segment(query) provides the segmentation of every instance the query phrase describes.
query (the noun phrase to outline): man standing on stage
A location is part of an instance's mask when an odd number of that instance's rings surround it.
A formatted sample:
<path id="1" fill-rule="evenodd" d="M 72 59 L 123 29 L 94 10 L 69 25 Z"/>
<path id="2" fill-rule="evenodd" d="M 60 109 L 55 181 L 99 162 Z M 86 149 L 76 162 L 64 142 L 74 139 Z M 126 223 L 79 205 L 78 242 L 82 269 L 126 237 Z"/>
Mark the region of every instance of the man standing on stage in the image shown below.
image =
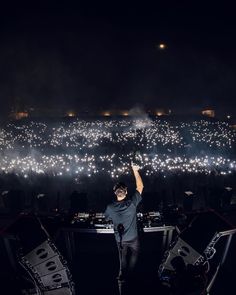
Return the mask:
<path id="1" fill-rule="evenodd" d="M 112 203 L 107 206 L 105 213 L 106 218 L 112 220 L 114 227 L 115 238 L 118 246 L 119 251 L 120 269 L 118 279 L 118 281 L 125 281 L 128 277 L 132 276 L 137 260 L 139 252 L 139 243 L 137 227 L 137 214 L 136 209 L 141 200 L 141 196 L 143 189 L 143 184 L 142 179 L 139 173 L 139 166 L 132 164 L 131 166 L 133 171 L 136 183 L 136 191 L 132 197 L 127 197 L 127 186 L 123 183 L 117 183 L 113 189 L 116 196 L 116 200 Z"/>

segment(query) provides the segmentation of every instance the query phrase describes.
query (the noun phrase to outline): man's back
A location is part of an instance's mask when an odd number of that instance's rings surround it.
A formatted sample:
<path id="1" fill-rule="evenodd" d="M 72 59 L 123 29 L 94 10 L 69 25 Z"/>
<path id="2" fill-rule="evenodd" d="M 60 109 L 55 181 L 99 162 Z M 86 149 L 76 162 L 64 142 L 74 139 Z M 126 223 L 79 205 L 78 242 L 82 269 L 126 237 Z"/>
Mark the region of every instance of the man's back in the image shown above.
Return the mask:
<path id="1" fill-rule="evenodd" d="M 116 201 L 111 204 L 108 205 L 106 210 L 105 213 L 106 218 L 107 218 L 111 219 L 114 225 L 114 229 L 115 235 L 116 240 L 119 241 L 120 237 L 117 229 L 118 225 L 122 224 L 124 228 L 124 232 L 122 236 L 122 241 L 129 241 L 135 239 L 137 236 L 137 216 L 136 212 L 137 208 L 138 205 L 141 200 L 141 196 L 139 192 L 137 190 L 134 195 L 130 198 L 126 197 L 126 198 L 120 201 Z"/>

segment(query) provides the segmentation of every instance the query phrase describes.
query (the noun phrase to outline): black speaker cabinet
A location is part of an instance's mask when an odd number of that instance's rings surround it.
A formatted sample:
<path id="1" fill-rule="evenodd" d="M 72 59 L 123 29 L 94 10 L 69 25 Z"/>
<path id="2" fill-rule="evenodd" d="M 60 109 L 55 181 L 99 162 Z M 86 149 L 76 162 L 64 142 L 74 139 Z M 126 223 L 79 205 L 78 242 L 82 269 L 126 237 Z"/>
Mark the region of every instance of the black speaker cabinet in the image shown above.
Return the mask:
<path id="1" fill-rule="evenodd" d="M 178 256 L 182 257 L 185 264 L 199 265 L 200 264 L 208 263 L 208 269 L 211 265 L 217 265 L 226 258 L 227 250 L 229 244 L 227 239 L 220 239 L 223 237 L 231 237 L 236 231 L 230 223 L 214 211 L 208 211 L 206 212 L 200 213 L 195 216 L 187 227 L 181 232 L 180 232 L 175 241 L 171 244 L 169 249 L 165 253 L 161 264 L 159 267 L 159 275 L 161 278 L 168 277 L 174 269 L 173 268 L 171 263 L 174 258 Z M 211 263 L 217 251 L 221 253 L 218 256 L 218 261 Z M 216 244 L 221 244 L 220 250 L 217 250 Z M 219 243 L 219 240 L 223 241 L 223 243 Z"/>

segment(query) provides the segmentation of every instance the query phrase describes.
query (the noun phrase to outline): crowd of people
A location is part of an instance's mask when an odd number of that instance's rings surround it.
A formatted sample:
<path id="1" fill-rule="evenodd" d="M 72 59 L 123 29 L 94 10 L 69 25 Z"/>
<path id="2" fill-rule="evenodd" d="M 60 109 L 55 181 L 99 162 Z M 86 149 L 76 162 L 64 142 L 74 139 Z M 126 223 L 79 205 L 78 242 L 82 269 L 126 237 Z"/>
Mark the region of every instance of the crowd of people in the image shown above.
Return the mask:
<path id="1" fill-rule="evenodd" d="M 24 174 L 26 178 L 28 173 L 51 173 L 55 175 L 69 174 L 74 176 L 84 174 L 90 177 L 104 170 L 112 177 L 118 177 L 123 173 L 127 173 L 127 169 L 135 151 L 139 151 L 141 165 L 144 169 L 147 176 L 154 174 L 159 171 L 164 172 L 198 172 L 209 173 L 216 168 L 223 173 L 231 173 L 236 167 L 236 162 L 234 156 L 236 137 L 236 132 L 225 122 L 201 120 L 190 122 L 173 122 L 157 119 L 152 120 L 147 119 L 95 120 L 83 120 L 75 119 L 70 122 L 63 122 L 51 124 L 31 121 L 23 123 L 11 123 L 0 129 L 0 145 L 1 157 L 0 164 L 2 172 L 8 173 L 12 172 Z"/>
<path id="2" fill-rule="evenodd" d="M 185 179 L 185 189 L 193 189 L 193 179 L 207 186 L 213 174 L 221 177 L 222 187 L 230 186 L 233 181 L 236 169 L 236 132 L 227 122 L 207 119 L 177 121 L 170 118 L 152 118 L 148 117 L 138 118 L 129 117 L 113 119 L 109 118 L 86 119 L 72 118 L 68 120 L 59 119 L 54 121 L 30 120 L 11 122 L 0 127 L 0 189 L 3 191 L 17 187 L 16 183 L 21 183 L 21 188 L 41 184 L 40 192 L 49 188 L 51 184 L 56 182 L 61 184 L 67 182 L 71 189 L 86 192 L 90 191 L 92 183 L 93 191 L 99 191 L 102 182 L 112 183 L 122 178 L 130 177 L 130 162 L 135 162 L 141 167 L 142 175 L 149 184 L 146 192 L 165 190 L 165 184 L 171 192 L 175 199 L 180 190 L 176 178 Z M 47 187 L 43 186 L 46 178 Z M 64 191 L 68 192 L 64 186 Z"/>

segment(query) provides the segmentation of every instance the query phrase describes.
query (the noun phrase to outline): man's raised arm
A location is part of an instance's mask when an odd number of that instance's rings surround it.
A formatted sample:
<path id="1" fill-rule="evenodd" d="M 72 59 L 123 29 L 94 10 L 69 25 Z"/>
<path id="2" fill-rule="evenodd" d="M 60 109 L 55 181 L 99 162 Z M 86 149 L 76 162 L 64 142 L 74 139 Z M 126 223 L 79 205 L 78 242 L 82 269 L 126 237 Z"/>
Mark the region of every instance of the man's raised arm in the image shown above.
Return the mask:
<path id="1" fill-rule="evenodd" d="M 139 170 L 139 166 L 134 164 L 131 164 L 131 165 L 134 175 L 136 183 L 136 189 L 141 195 L 143 190 L 144 187 L 143 182 L 138 170 Z"/>

